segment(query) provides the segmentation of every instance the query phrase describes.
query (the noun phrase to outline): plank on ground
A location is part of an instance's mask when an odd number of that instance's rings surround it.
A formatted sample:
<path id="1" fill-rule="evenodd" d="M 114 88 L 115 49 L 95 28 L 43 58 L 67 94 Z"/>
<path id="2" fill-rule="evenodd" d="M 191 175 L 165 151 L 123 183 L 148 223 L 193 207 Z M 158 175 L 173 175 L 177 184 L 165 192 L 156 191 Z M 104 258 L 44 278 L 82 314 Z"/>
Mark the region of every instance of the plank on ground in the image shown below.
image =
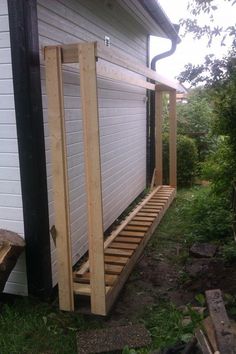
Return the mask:
<path id="1" fill-rule="evenodd" d="M 231 324 L 226 311 L 223 300 L 221 291 L 218 288 L 213 290 L 209 290 L 205 292 L 206 296 L 207 303 L 209 311 L 215 331 L 217 345 L 221 354 L 236 354 L 236 337 L 232 329 Z"/>

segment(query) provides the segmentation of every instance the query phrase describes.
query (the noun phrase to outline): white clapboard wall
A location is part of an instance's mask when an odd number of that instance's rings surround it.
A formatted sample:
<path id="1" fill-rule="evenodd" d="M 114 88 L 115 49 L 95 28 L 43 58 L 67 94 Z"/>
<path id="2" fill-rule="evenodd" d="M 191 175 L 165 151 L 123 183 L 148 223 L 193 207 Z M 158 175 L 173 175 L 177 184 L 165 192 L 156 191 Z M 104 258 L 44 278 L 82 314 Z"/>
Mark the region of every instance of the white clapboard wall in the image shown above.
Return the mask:
<path id="1" fill-rule="evenodd" d="M 146 90 L 102 79 L 99 79 L 98 84 L 102 170 L 102 181 L 104 216 L 104 228 L 106 229 L 145 188 L 146 178 Z M 111 45 L 130 55 L 146 64 L 147 32 L 115 1 L 73 0 L 38 0 L 38 14 L 39 40 L 41 46 L 53 44 L 72 43 L 80 41 L 104 41 L 105 36 L 110 37 Z M 64 71 L 64 90 L 66 125 L 69 184 L 70 194 L 70 210 L 72 237 L 73 264 L 87 251 L 87 228 L 85 182 L 83 152 L 83 140 L 81 106 L 78 71 L 70 67 L 66 67 Z M 50 142 L 48 129 L 47 108 L 47 100 L 45 86 L 45 73 L 43 59 L 41 54 L 41 72 L 45 129 L 49 206 L 51 227 L 53 223 L 53 205 Z M 51 241 L 53 283 L 57 283 L 56 257 L 54 245 Z"/>
<path id="2" fill-rule="evenodd" d="M 8 15 L 7 0 L 0 0 L 0 228 L 8 229 L 17 233 L 24 237 L 23 211 L 20 178 L 19 160 L 17 140 L 14 100 L 11 58 L 9 26 Z M 15 268 L 11 274 L 5 288 L 5 292 L 23 295 L 27 295 L 27 286 L 25 264 L 25 255 L 23 254 L 20 258 Z"/>

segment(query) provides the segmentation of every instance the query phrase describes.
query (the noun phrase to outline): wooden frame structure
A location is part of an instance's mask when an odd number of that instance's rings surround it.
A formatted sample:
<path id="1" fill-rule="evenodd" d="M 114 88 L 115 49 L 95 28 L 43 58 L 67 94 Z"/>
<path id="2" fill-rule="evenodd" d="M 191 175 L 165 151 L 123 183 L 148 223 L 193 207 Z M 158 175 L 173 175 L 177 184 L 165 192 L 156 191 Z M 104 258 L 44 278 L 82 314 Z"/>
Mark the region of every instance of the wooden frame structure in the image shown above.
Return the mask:
<path id="1" fill-rule="evenodd" d="M 176 85 L 118 50 L 112 49 L 96 42 L 57 46 L 49 46 L 44 48 L 44 53 L 46 68 L 46 85 L 48 100 L 48 115 L 50 132 L 52 143 L 53 182 L 55 217 L 56 241 L 58 268 L 59 302 L 61 310 L 74 311 L 74 294 L 91 296 L 91 313 L 102 315 L 107 314 L 149 238 L 175 196 L 176 178 Z M 154 177 L 155 188 L 144 200 L 112 234 L 104 243 L 101 177 L 101 169 L 98 104 L 97 89 L 97 75 L 110 79 L 156 91 L 156 173 Z M 89 247 L 89 260 L 73 275 L 72 266 L 68 187 L 63 85 L 62 76 L 62 64 L 79 63 L 82 106 L 87 200 Z M 162 186 L 162 92 L 168 92 L 170 96 L 170 186 Z M 127 71 L 139 74 L 144 77 L 130 75 Z M 107 67 L 106 61 L 116 65 Z M 147 82 L 147 78 L 156 83 Z M 110 260 L 116 256 L 115 261 Z"/>

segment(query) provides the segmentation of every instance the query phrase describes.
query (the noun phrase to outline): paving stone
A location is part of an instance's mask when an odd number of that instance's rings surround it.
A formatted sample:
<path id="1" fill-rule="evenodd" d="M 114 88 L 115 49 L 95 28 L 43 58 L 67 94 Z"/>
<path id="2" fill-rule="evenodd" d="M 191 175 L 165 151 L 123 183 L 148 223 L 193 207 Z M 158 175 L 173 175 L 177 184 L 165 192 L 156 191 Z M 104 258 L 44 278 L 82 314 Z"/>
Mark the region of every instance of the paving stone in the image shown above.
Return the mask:
<path id="1" fill-rule="evenodd" d="M 194 243 L 190 249 L 190 254 L 195 257 L 200 258 L 210 258 L 214 257 L 215 254 L 217 249 L 217 246 L 207 243 Z"/>
<path id="2" fill-rule="evenodd" d="M 121 350 L 126 346 L 130 348 L 138 348 L 146 346 L 151 344 L 151 339 L 150 334 L 143 325 L 132 325 L 116 327 L 94 330 L 90 330 L 77 333 L 77 346 L 78 354 L 87 354 L 109 352 Z"/>

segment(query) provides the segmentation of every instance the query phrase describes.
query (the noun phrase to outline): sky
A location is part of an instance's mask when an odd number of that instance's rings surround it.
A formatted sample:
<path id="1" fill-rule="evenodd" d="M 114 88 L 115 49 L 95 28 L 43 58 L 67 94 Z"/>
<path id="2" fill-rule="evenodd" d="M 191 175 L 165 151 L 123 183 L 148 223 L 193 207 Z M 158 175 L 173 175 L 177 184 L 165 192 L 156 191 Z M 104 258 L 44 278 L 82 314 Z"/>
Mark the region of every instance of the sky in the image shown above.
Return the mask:
<path id="1" fill-rule="evenodd" d="M 181 43 L 177 47 L 176 52 L 169 57 L 161 60 L 157 64 L 156 70 L 169 78 L 174 78 L 184 69 L 184 65 L 188 63 L 199 64 L 204 61 L 204 57 L 208 54 L 214 53 L 217 57 L 221 57 L 227 53 L 229 46 L 221 47 L 219 41 L 213 43 L 212 48 L 207 48 L 207 39 L 193 40 L 192 35 L 188 35 L 182 39 Z M 169 18 L 173 23 L 178 23 L 180 18 L 185 18 L 189 17 L 189 13 L 187 9 L 188 0 L 158 0 L 159 3 Z M 215 24 L 226 27 L 235 24 L 236 14 L 236 4 L 234 7 L 226 1 L 222 0 L 215 0 L 214 3 L 219 7 L 214 13 Z M 155 37 L 151 37 L 151 41 L 150 52 L 151 58 L 157 54 L 170 49 L 171 44 L 169 40 Z M 199 19 L 200 23 L 204 25 L 209 23 L 208 17 L 204 14 L 202 14 Z"/>

